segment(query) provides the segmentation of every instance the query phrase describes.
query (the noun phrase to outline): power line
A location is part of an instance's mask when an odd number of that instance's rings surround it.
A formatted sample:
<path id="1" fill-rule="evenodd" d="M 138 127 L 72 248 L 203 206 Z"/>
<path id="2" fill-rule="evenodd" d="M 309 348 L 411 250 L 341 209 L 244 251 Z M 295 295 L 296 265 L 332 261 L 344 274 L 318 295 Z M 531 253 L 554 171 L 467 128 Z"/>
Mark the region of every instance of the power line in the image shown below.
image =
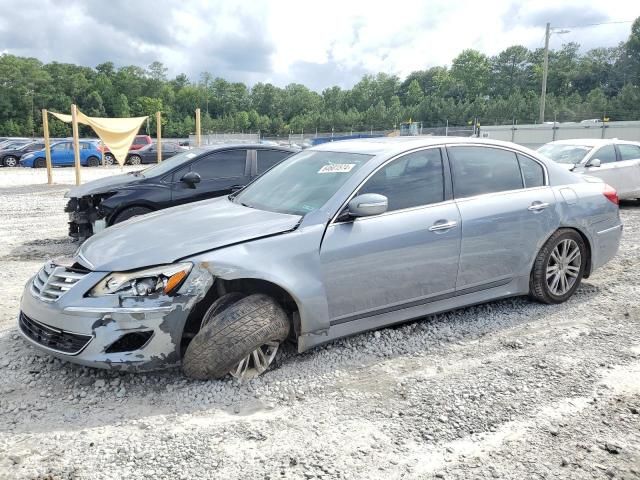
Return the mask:
<path id="1" fill-rule="evenodd" d="M 563 28 L 568 28 L 566 29 L 575 28 L 582 28 L 595 26 L 606 25 L 617 24 L 632 23 L 636 20 L 627 20 L 625 21 L 616 21 L 606 22 L 587 24 L 568 26 L 553 27 L 554 29 Z"/>

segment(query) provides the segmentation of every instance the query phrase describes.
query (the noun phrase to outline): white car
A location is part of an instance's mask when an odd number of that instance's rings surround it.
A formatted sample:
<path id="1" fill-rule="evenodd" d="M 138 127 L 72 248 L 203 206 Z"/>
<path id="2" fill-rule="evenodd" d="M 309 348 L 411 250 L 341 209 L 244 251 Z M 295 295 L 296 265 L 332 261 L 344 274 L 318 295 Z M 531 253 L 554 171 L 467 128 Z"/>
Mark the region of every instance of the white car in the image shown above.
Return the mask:
<path id="1" fill-rule="evenodd" d="M 571 139 L 557 141 L 548 143 L 538 148 L 538 152 L 558 163 L 565 165 L 573 172 L 598 177 L 616 189 L 620 199 L 640 199 L 640 142 L 633 142 L 614 139 Z"/>

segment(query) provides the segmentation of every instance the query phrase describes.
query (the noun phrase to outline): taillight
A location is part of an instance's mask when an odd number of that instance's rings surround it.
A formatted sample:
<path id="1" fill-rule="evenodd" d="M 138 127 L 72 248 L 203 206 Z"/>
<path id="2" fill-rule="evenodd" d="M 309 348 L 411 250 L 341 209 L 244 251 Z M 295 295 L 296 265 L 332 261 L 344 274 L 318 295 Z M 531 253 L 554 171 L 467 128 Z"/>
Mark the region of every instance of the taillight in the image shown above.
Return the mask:
<path id="1" fill-rule="evenodd" d="M 605 184 L 605 188 L 604 189 L 603 194 L 608 200 L 617 205 L 619 205 L 619 199 L 616 190 L 611 186 L 607 184 Z"/>

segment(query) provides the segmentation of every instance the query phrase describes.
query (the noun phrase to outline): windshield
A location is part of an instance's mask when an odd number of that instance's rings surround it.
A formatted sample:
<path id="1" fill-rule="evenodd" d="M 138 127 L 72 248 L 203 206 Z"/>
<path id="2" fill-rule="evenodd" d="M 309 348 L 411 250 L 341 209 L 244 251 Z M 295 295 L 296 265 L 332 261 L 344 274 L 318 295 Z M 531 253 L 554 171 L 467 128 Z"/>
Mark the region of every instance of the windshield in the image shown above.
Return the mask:
<path id="1" fill-rule="evenodd" d="M 196 149 L 198 148 L 183 152 L 172 157 L 157 164 L 140 171 L 140 173 L 146 177 L 161 176 L 167 173 L 174 168 L 184 164 L 199 155 L 207 151 L 206 149 Z"/>
<path id="2" fill-rule="evenodd" d="M 271 169 L 235 196 L 234 201 L 249 207 L 276 212 L 303 215 L 317 209 L 326 203 L 345 182 L 365 163 L 370 159 L 372 155 L 319 151 L 305 151 L 292 156 Z"/>
<path id="3" fill-rule="evenodd" d="M 547 144 L 539 148 L 537 151 L 558 163 L 571 164 L 577 164 L 581 162 L 593 147 L 585 145 L 555 144 Z"/>
<path id="4" fill-rule="evenodd" d="M 19 150 L 24 150 L 33 145 L 35 145 L 38 143 L 36 142 L 31 142 L 26 144 L 18 146 L 16 149 Z"/>

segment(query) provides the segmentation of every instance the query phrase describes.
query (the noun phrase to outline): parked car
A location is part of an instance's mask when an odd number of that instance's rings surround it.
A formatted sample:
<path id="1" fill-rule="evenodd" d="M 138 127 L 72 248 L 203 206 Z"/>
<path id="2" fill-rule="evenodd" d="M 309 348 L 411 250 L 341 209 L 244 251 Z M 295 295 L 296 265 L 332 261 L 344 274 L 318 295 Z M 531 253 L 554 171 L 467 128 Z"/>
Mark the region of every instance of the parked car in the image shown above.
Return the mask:
<path id="1" fill-rule="evenodd" d="M 50 145 L 51 157 L 52 166 L 74 166 L 74 160 L 73 141 L 64 140 L 63 141 L 55 142 Z M 80 153 L 80 162 L 82 166 L 91 166 L 89 167 L 99 166 L 101 161 L 101 153 L 98 149 L 97 141 L 79 141 Z M 45 149 L 41 149 L 26 154 L 21 157 L 19 162 L 22 167 L 44 168 L 46 165 Z"/>
<path id="2" fill-rule="evenodd" d="M 149 135 L 136 135 L 132 144 L 129 150 L 137 150 L 154 142 Z M 115 158 L 108 147 L 104 145 L 100 145 L 99 149 L 104 152 L 105 162 L 108 165 L 112 165 L 116 163 L 116 159 Z"/>
<path id="3" fill-rule="evenodd" d="M 8 167 L 14 167 L 18 166 L 21 157 L 28 153 L 39 150 L 44 149 L 44 141 L 37 141 L 35 142 L 31 142 L 16 148 L 13 148 L 0 150 L 0 165 Z"/>
<path id="4" fill-rule="evenodd" d="M 48 262 L 25 286 L 20 307 L 19 329 L 29 342 L 59 358 L 92 367 L 141 370 L 181 364 L 188 377 L 216 378 L 231 374 L 244 380 L 263 373 L 273 361 L 282 341 L 292 339 L 300 352 L 337 338 L 499 298 L 526 295 L 546 304 L 562 303 L 574 294 L 581 281 L 616 255 L 622 231 L 615 190 L 598 180 L 576 175 L 530 150 L 510 143 L 467 138 L 411 137 L 337 142 L 314 147 L 291 156 L 235 194 L 152 213 L 109 228 L 86 241 L 71 259 Z"/>
<path id="5" fill-rule="evenodd" d="M 136 165 L 152 163 L 157 163 L 157 143 L 152 143 L 135 150 L 131 150 L 128 154 L 125 163 L 132 165 Z M 183 151 L 188 150 L 173 142 L 162 142 L 162 160 L 165 160 Z"/>
<path id="6" fill-rule="evenodd" d="M 640 142 L 632 142 L 613 139 L 573 139 L 552 142 L 542 146 L 537 150 L 542 154 L 576 173 L 598 177 L 616 189 L 620 199 L 633 199 L 640 198 Z"/>
<path id="7" fill-rule="evenodd" d="M 13 138 L 11 139 L 5 140 L 4 142 L 0 143 L 0 151 L 8 150 L 11 149 L 15 149 L 25 145 L 33 141 L 34 140 L 26 139 L 17 139 Z"/>
<path id="8" fill-rule="evenodd" d="M 71 189 L 66 195 L 70 199 L 66 207 L 70 218 L 69 235 L 82 241 L 97 231 L 133 217 L 181 204 L 229 194 L 247 184 L 255 177 L 292 154 L 293 150 L 285 148 L 243 144 L 193 149 L 178 154 L 161 163 L 136 172 L 99 179 Z"/>

